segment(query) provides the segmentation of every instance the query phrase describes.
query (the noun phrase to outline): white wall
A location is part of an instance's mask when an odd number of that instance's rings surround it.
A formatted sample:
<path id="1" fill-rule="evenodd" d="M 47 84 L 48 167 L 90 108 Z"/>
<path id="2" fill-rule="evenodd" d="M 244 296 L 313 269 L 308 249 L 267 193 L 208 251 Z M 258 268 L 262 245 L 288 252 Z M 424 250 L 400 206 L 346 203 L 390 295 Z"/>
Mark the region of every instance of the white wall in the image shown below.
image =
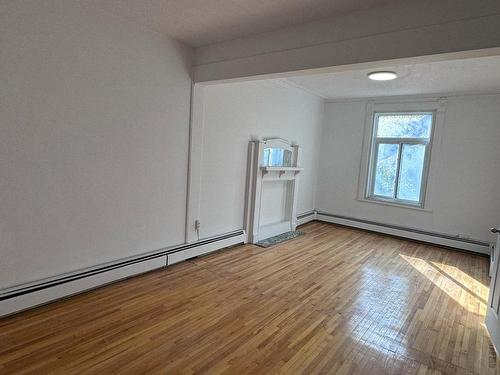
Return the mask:
<path id="1" fill-rule="evenodd" d="M 200 202 L 201 238 L 243 228 L 244 203 L 246 180 L 248 142 L 253 139 L 260 139 L 273 136 L 285 138 L 302 146 L 302 165 L 305 169 L 300 175 L 299 191 L 297 213 L 303 213 L 315 208 L 315 190 L 323 109 L 323 99 L 276 80 L 206 86 L 205 91 L 201 177 Z"/>
<path id="2" fill-rule="evenodd" d="M 141 29 L 116 17 L 87 8 L 75 1 L 58 0 L 30 1 L 1 1 L 0 7 L 0 288 L 42 278 L 184 242 L 184 227 L 189 120 L 190 80 L 188 50 L 159 34 Z"/>
<path id="3" fill-rule="evenodd" d="M 0 288 L 40 279 L 184 242 L 186 208 L 190 89 L 190 50 L 165 37 L 75 1 L 55 0 L 1 1 L 0 11 Z M 327 104 L 323 141 L 321 137 L 324 104 L 322 99 L 277 80 L 270 80 L 205 86 L 202 146 L 199 199 L 196 208 L 201 224 L 201 238 L 242 229 L 248 140 L 272 136 L 287 138 L 303 146 L 298 205 L 298 214 L 317 208 L 328 212 L 453 234 L 460 233 L 482 240 L 491 239 L 487 228 L 499 224 L 499 187 L 500 96 L 456 97 L 449 100 L 440 163 L 441 176 L 432 181 L 435 206 L 430 213 L 355 201 L 364 122 L 365 102 Z M 319 147 L 322 141 L 322 169 L 317 190 Z M 489 13 L 491 2 L 474 16 Z"/>
<path id="4" fill-rule="evenodd" d="M 488 229 L 500 223 L 500 95 L 484 95 L 482 96 L 463 96 L 449 97 L 446 109 L 441 144 L 433 146 L 432 168 L 436 168 L 438 174 L 429 180 L 429 187 L 432 193 L 430 212 L 382 205 L 357 200 L 358 181 L 365 121 L 366 101 L 358 101 L 339 103 L 326 103 L 325 108 L 325 119 L 322 139 L 320 169 L 317 197 L 317 208 L 322 211 L 338 215 L 371 220 L 383 223 L 405 226 L 453 235 L 462 234 L 483 241 L 490 241 L 494 239 Z"/>

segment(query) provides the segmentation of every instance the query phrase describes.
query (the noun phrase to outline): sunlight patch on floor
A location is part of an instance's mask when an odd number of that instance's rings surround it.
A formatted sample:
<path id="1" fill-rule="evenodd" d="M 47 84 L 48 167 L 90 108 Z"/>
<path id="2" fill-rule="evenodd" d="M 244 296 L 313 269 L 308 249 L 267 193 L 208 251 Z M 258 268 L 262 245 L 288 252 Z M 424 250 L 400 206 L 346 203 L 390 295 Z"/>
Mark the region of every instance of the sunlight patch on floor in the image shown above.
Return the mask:
<path id="1" fill-rule="evenodd" d="M 479 281 L 457 268 L 453 266 L 437 262 L 431 262 L 415 257 L 399 254 L 402 258 L 415 268 L 419 272 L 426 277 L 450 297 L 469 311 L 481 316 L 485 316 L 489 289 Z"/>

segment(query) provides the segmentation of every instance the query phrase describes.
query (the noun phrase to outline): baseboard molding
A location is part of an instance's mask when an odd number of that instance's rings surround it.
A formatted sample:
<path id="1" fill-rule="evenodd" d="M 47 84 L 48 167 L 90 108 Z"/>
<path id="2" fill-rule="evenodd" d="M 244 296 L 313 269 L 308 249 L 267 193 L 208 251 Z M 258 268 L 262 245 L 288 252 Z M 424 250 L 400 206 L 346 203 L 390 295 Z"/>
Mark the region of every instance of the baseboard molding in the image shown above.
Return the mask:
<path id="1" fill-rule="evenodd" d="M 207 254 L 211 252 L 219 250 L 227 247 L 232 246 L 246 242 L 246 235 L 242 230 L 241 233 L 236 236 L 231 237 L 219 240 L 220 241 L 208 243 L 202 246 L 199 246 L 184 250 L 172 253 L 167 255 L 167 264 L 170 265 L 198 256 Z"/>
<path id="2" fill-rule="evenodd" d="M 92 289 L 123 279 L 153 270 L 158 268 L 165 267 L 166 263 L 166 259 L 165 256 L 153 259 L 97 274 L 88 276 L 56 285 L 40 290 L 36 290 L 4 300 L 0 302 L 0 316 L 4 316 L 25 310 L 67 297 Z"/>
<path id="3" fill-rule="evenodd" d="M 316 220 L 316 211 L 314 210 L 298 215 L 297 216 L 297 225 L 302 225 L 309 222 Z"/>
<path id="4" fill-rule="evenodd" d="M 9 288 L 0 290 L 0 317 L 8 315 L 102 286 L 116 281 L 180 262 L 184 260 L 209 253 L 230 246 L 246 242 L 246 235 L 243 229 L 187 244 L 161 249 L 157 251 L 91 268 Z M 311 211 L 298 216 L 296 224 L 300 225 L 315 220 L 349 226 L 392 235 L 483 254 L 490 255 L 490 244 L 485 242 L 455 238 L 449 235 L 429 232 L 416 229 L 380 223 L 356 218 L 348 217 L 321 212 Z"/>
<path id="5" fill-rule="evenodd" d="M 319 211 L 316 216 L 316 220 L 326 222 L 348 226 L 367 230 L 416 240 L 442 246 L 450 247 L 458 249 L 486 255 L 490 256 L 490 244 L 482 241 L 458 238 L 450 235 L 439 233 L 430 232 L 418 229 L 381 223 L 368 220 L 337 215 L 332 214 Z"/>
<path id="6" fill-rule="evenodd" d="M 116 281 L 134 276 L 173 264 L 189 258 L 205 254 L 230 246 L 246 242 L 246 234 L 242 229 L 234 232 L 212 237 L 191 243 L 162 249 L 145 254 L 90 268 L 8 288 L 0 291 L 0 317 L 12 314 L 105 285 Z"/>

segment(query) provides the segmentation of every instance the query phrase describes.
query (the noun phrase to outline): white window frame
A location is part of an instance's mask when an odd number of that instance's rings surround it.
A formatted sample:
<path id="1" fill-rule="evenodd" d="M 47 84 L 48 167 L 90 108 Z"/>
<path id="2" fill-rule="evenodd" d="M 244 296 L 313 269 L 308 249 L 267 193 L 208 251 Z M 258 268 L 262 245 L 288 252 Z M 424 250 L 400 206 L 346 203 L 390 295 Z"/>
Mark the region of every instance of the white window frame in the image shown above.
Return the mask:
<path id="1" fill-rule="evenodd" d="M 425 194 L 427 183 L 430 152 L 432 145 L 432 138 L 436 115 L 435 111 L 409 111 L 401 112 L 374 112 L 373 119 L 371 149 L 366 192 L 367 193 L 365 198 L 404 205 L 423 207 L 425 200 Z M 404 144 L 415 145 L 425 145 L 425 151 L 419 196 L 419 201 L 408 200 L 397 198 L 398 191 L 402 152 Z M 432 121 L 429 138 L 390 137 L 377 137 L 378 127 L 378 120 L 380 116 L 387 115 L 428 115 L 432 115 Z M 378 148 L 379 144 L 390 144 L 399 145 L 397 158 L 396 173 L 394 185 L 394 193 L 392 198 L 375 194 L 376 165 L 378 160 Z"/>
<path id="2" fill-rule="evenodd" d="M 357 200 L 369 203 L 373 203 L 432 212 L 431 193 L 433 175 L 438 173 L 439 164 L 432 160 L 440 160 L 436 155 L 440 150 L 432 150 L 432 145 L 440 144 L 444 123 L 444 114 L 447 102 L 445 98 L 419 100 L 410 98 L 393 101 L 367 101 L 365 127 L 358 185 L 358 191 Z M 400 143 L 399 153 L 403 152 L 401 144 L 406 143 L 421 144 L 423 140 L 411 138 L 376 138 L 376 116 L 382 114 L 391 114 L 393 113 L 410 114 L 433 113 L 433 119 L 431 132 L 426 149 L 419 202 L 378 196 L 373 194 L 374 180 L 375 176 L 374 167 L 376 163 L 375 156 L 378 143 Z M 400 155 L 398 155 L 398 174 L 399 172 Z"/>

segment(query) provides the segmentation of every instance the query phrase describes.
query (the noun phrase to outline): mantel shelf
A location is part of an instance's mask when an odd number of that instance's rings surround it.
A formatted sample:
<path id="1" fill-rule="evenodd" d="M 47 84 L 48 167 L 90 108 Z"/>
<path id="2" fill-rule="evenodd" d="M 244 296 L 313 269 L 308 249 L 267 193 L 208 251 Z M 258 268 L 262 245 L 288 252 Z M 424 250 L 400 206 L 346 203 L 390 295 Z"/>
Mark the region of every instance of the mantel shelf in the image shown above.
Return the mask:
<path id="1" fill-rule="evenodd" d="M 267 166 L 261 166 L 262 173 L 265 174 L 272 172 L 277 172 L 281 175 L 287 172 L 293 172 L 294 174 L 298 173 L 303 170 L 303 168 L 297 167 L 287 167 L 273 166 L 275 167 Z"/>

